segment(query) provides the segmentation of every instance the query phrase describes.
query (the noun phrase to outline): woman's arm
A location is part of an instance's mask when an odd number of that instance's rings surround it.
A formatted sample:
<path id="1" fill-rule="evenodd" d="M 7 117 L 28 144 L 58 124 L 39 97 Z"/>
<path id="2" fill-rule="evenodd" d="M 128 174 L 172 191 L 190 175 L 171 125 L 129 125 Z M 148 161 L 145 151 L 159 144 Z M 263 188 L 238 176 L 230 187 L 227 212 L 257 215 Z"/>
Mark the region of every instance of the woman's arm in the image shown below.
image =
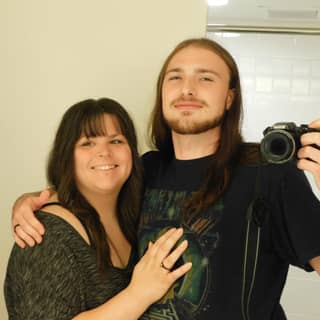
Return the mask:
<path id="1" fill-rule="evenodd" d="M 162 297 L 175 281 L 191 268 L 192 264 L 188 263 L 171 272 L 160 266 L 162 261 L 167 268 L 171 268 L 187 247 L 187 242 L 182 242 L 175 250 L 171 251 L 182 234 L 182 229 L 171 229 L 159 238 L 154 244 L 150 244 L 148 250 L 135 267 L 132 279 L 128 287 L 99 307 L 79 313 L 83 308 L 83 302 L 81 297 L 85 294 L 81 291 L 85 284 L 81 283 L 83 275 L 76 259 L 72 258 L 72 252 L 67 244 L 57 236 L 53 236 L 49 228 L 43 243 L 32 248 L 21 249 L 15 246 L 9 261 L 5 283 L 5 294 L 8 311 L 11 318 L 17 320 L 22 319 L 27 320 L 36 319 L 59 320 L 69 319 L 82 320 L 118 319 L 129 320 L 138 319 L 148 306 Z"/>
<path id="2" fill-rule="evenodd" d="M 102 305 L 94 309 L 82 313 L 73 318 L 75 320 L 137 320 L 149 306 L 159 300 L 165 294 L 175 281 L 191 269 L 191 263 L 187 263 L 176 269 L 171 271 L 166 269 L 171 269 L 175 263 L 187 248 L 187 242 L 183 241 L 174 251 L 170 252 L 183 233 L 182 229 L 170 229 L 153 244 L 149 246 L 148 250 L 135 267 L 132 279 L 128 287 Z M 165 269 L 162 265 L 162 262 L 165 266 Z"/>
<path id="3" fill-rule="evenodd" d="M 79 267 L 76 263 L 75 259 L 72 259 L 72 254 L 65 242 L 60 241 L 59 237 L 53 235 L 49 232 L 43 243 L 33 248 L 28 248 L 22 249 L 15 245 L 9 259 L 4 287 L 5 298 L 9 317 L 9 319 L 22 320 L 46 319 L 49 320 L 69 320 L 81 310 L 81 291 L 84 286 L 81 281 Z"/>

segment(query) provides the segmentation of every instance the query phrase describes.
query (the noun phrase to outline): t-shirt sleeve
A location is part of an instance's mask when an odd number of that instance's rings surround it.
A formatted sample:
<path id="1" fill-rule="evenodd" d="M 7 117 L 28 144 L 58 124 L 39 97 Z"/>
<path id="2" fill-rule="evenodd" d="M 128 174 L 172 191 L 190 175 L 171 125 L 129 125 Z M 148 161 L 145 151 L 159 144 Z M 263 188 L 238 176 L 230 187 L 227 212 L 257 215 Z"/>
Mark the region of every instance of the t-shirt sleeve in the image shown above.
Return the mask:
<path id="1" fill-rule="evenodd" d="M 296 168 L 294 164 L 284 166 L 284 171 L 281 181 L 273 191 L 275 200 L 275 210 L 272 210 L 272 233 L 275 247 L 280 256 L 285 260 L 291 264 L 302 268 L 308 271 L 313 270 L 309 264 L 309 260 L 320 255 L 320 203 L 314 194 L 306 177 L 302 171 Z"/>
<path id="2" fill-rule="evenodd" d="M 22 249 L 14 245 L 9 261 L 5 283 L 5 297 L 9 315 L 9 319 L 20 320 L 38 319 L 57 320 L 71 319 L 81 308 L 81 294 L 78 289 L 80 286 L 79 272 L 76 271 L 76 262 L 73 257 L 72 253 L 64 242 L 55 239 L 55 236 L 47 232 L 45 237 L 43 243 L 32 248 Z"/>

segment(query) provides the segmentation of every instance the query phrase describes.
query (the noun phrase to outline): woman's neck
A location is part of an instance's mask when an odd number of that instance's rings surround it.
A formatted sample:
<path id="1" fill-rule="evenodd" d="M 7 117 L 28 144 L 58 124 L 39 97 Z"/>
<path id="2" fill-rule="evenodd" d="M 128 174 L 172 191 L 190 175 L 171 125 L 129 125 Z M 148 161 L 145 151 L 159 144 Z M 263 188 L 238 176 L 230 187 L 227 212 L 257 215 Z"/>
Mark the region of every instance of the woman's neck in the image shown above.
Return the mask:
<path id="1" fill-rule="evenodd" d="M 112 223 L 117 223 L 117 208 L 118 194 L 114 195 L 107 195 L 103 194 L 99 195 L 95 194 L 95 195 L 84 194 L 85 197 L 92 207 L 96 210 L 99 215 L 102 224 L 103 224 L 106 230 L 106 225 L 110 225 L 110 221 Z"/>

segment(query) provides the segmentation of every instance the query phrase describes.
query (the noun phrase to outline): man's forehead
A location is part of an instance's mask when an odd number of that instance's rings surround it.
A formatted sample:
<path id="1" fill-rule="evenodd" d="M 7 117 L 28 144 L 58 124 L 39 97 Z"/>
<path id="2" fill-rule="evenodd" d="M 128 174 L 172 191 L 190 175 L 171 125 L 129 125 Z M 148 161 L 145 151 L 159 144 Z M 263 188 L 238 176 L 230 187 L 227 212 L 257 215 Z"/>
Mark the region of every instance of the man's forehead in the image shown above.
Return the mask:
<path id="1" fill-rule="evenodd" d="M 215 64 L 219 62 L 224 63 L 226 62 L 217 54 L 211 50 L 203 48 L 191 47 L 186 48 L 182 49 L 172 56 L 168 64 L 167 69 L 174 67 L 172 66 L 180 67 L 191 64 L 198 64 L 200 68 L 201 66 L 205 69 L 207 65 Z"/>

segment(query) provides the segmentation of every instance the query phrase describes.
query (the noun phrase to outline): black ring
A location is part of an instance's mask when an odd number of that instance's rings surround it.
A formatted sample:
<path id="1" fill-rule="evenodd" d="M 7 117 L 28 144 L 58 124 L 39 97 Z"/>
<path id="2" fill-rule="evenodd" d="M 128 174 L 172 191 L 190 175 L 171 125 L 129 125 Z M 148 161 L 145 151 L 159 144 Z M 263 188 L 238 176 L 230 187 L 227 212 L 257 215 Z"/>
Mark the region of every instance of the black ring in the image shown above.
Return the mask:
<path id="1" fill-rule="evenodd" d="M 163 262 L 162 261 L 160 265 L 161 267 L 161 268 L 165 269 L 167 271 L 172 271 L 170 269 L 165 266 Z"/>
<path id="2" fill-rule="evenodd" d="M 16 233 L 16 229 L 19 225 L 20 227 L 20 224 L 16 224 L 13 228 L 15 234 Z"/>

